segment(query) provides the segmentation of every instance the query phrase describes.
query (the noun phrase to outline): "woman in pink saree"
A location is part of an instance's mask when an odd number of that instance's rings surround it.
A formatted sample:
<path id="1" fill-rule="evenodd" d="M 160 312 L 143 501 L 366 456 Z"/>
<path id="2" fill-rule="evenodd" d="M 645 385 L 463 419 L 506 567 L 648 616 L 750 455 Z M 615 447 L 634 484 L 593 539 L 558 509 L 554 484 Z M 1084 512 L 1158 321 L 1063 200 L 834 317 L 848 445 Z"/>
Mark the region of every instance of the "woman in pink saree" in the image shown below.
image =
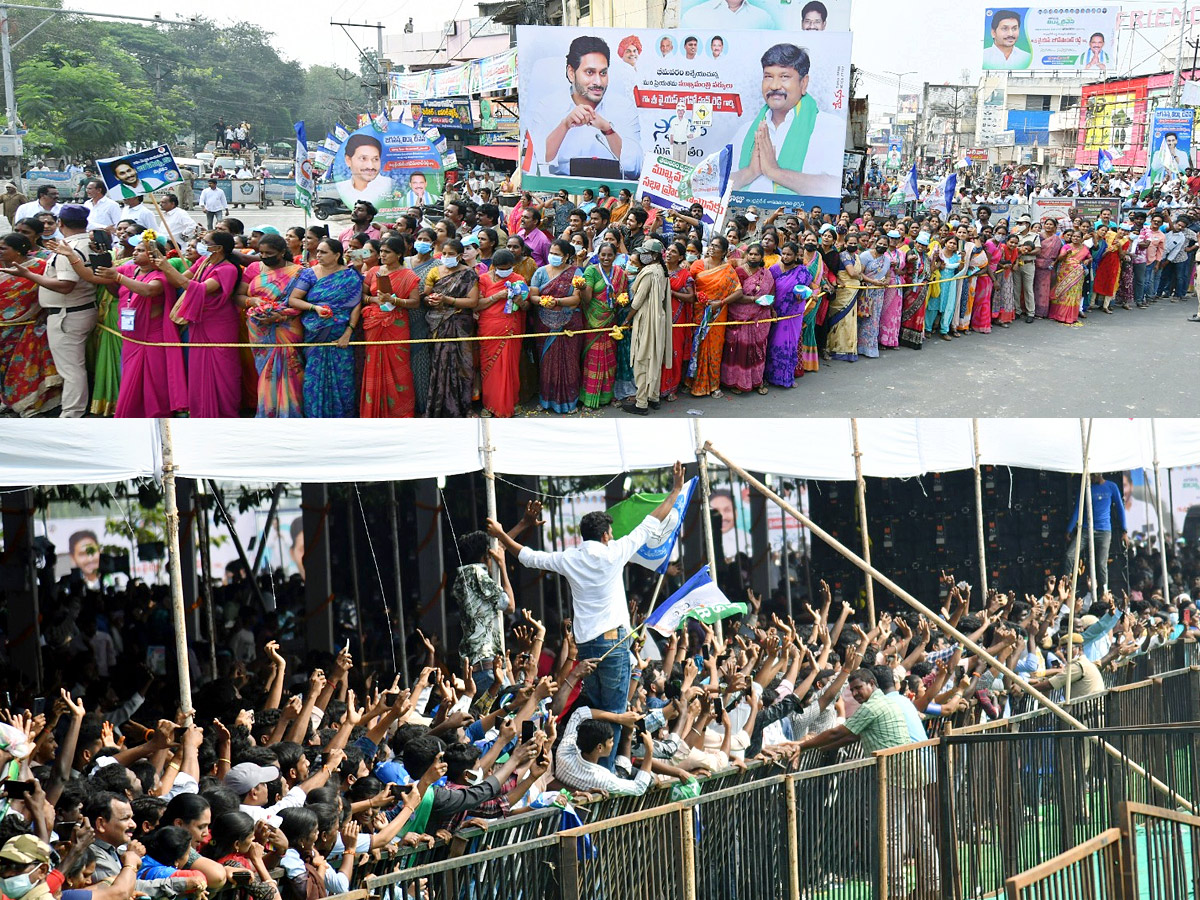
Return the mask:
<path id="1" fill-rule="evenodd" d="M 231 261 L 234 250 L 234 239 L 228 232 L 214 231 L 204 237 L 211 253 L 196 262 L 187 273 L 180 273 L 165 259 L 160 259 L 157 265 L 180 295 L 170 316 L 177 325 L 188 325 L 188 344 L 232 344 L 227 347 L 190 346 L 188 356 L 188 409 L 192 418 L 238 418 L 241 401 L 241 362 L 238 344 L 241 315 L 233 296 L 241 277 L 239 267 Z"/>

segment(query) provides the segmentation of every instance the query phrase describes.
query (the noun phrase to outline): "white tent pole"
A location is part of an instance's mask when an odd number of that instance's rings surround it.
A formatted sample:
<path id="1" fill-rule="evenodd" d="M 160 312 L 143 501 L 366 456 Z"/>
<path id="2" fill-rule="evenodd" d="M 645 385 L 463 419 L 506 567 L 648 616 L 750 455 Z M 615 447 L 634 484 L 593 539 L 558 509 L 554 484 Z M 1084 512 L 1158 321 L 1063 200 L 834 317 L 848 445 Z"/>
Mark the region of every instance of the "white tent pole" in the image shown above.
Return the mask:
<path id="1" fill-rule="evenodd" d="M 1089 481 L 1090 477 L 1090 447 L 1091 431 L 1090 424 L 1084 432 L 1084 420 L 1080 419 L 1080 424 L 1083 447 L 1083 459 L 1079 501 L 1079 515 L 1073 565 L 1071 575 L 1071 588 L 1069 594 L 1067 663 L 1069 667 L 1072 640 L 1075 632 L 1075 615 L 1079 562 L 1083 533 L 1083 515 L 1086 507 L 1089 522 L 1091 518 L 1090 491 Z M 1065 686 L 1065 699 L 1068 704 L 1071 700 L 1071 681 L 1068 677 Z M 1092 540 L 1092 568 L 1094 572 L 1094 540 Z"/>
<path id="2" fill-rule="evenodd" d="M 497 507 L 495 481 L 493 462 L 493 446 L 489 418 L 485 417 L 480 419 L 482 427 L 485 487 L 486 504 L 488 517 L 494 520 L 497 518 Z M 500 642 L 500 652 L 502 656 L 506 654 L 506 647 L 504 611 L 497 611 L 499 624 Z M 493 561 L 489 561 L 489 569 L 494 577 L 498 578 L 500 574 L 496 565 Z M 489 547 L 497 547 L 500 543 L 493 537 L 489 542 Z"/>
<path id="3" fill-rule="evenodd" d="M 162 453 L 162 470 L 164 490 L 166 532 L 168 556 L 168 568 L 171 588 L 173 621 L 178 670 L 180 711 L 184 715 L 186 724 L 191 725 L 193 716 L 185 606 L 180 562 L 179 519 L 173 453 L 169 418 L 159 418 L 158 422 Z"/>
<path id="4" fill-rule="evenodd" d="M 867 513 L 865 505 L 865 480 L 863 475 L 857 418 L 850 418 L 851 425 L 856 481 L 856 504 L 858 509 L 863 558 L 870 567 L 871 561 Z M 866 598 L 868 621 L 871 628 L 875 628 L 876 618 L 872 575 L 866 572 Z"/>
<path id="5" fill-rule="evenodd" d="M 704 449 L 745 480 L 758 491 L 774 501 L 791 516 L 811 530 L 814 536 L 819 538 L 865 573 L 871 574 L 880 584 L 928 619 L 951 638 L 961 643 L 969 650 L 982 658 L 1039 702 L 1054 715 L 1077 731 L 1088 731 L 1085 725 L 998 659 L 889 578 L 828 533 L 800 511 L 709 444 Z M 1194 809 L 1193 805 L 1157 778 L 1147 773 L 1141 766 L 1122 755 L 1121 751 L 1100 738 L 1089 736 L 1089 740 L 1099 744 L 1109 755 L 1125 764 L 1139 776 L 1147 778 L 1151 785 L 1177 803 L 1190 811 Z"/>
<path id="6" fill-rule="evenodd" d="M 979 566 L 981 589 L 980 599 L 985 610 L 987 606 L 988 594 L 986 547 L 984 517 L 982 505 L 982 494 L 979 439 L 979 422 L 977 418 L 973 418 L 973 460 Z"/>
<path id="7" fill-rule="evenodd" d="M 1095 552 L 1095 536 L 1092 494 L 1089 487 L 1086 493 L 1088 531 L 1089 571 L 1089 592 L 1094 603 L 1098 598 L 1097 591 L 1100 581 L 1097 570 L 1097 562 Z M 1092 419 L 1087 420 L 1086 427 L 1086 439 L 1084 430 L 1085 426 L 1084 420 L 1080 419 L 1081 443 L 1084 447 L 1085 456 L 1089 451 Z M 1084 464 L 1085 473 L 1090 471 L 1089 460 L 1085 459 Z M 1103 562 L 1107 568 L 1107 558 Z"/>
<path id="8" fill-rule="evenodd" d="M 1160 482 L 1160 472 L 1155 419 L 1151 419 L 1151 428 L 1153 459 L 1153 468 L 1155 484 L 1154 499 L 1158 524 L 1161 563 L 1163 582 L 1163 594 L 1164 602 L 1171 603 L 1167 554 L 1167 524 L 1163 521 Z"/>
<path id="9" fill-rule="evenodd" d="M 707 454 L 705 452 L 699 420 L 692 419 L 692 428 L 695 445 L 695 452 L 702 495 L 701 517 L 706 547 L 706 552 L 710 575 L 715 583 L 719 581 L 710 507 L 711 488 Z M 723 628 L 719 619 L 716 625 L 717 636 L 723 647 Z M 736 512 L 736 496 L 730 499 Z"/>

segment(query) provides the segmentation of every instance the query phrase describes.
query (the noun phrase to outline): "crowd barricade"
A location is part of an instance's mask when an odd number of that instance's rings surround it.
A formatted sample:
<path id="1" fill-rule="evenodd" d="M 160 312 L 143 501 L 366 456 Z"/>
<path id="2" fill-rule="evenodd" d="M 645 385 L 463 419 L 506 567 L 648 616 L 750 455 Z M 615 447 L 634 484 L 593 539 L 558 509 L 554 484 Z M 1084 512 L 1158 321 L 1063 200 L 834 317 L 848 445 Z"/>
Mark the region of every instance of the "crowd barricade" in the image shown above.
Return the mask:
<path id="1" fill-rule="evenodd" d="M 1066 900 L 1070 898 L 1104 898 L 1108 900 L 1126 900 L 1121 862 L 1121 832 L 1119 828 L 1110 828 L 1093 838 L 1021 874 L 1008 879 L 1005 886 L 1006 900 Z"/>
<path id="2" fill-rule="evenodd" d="M 1125 900 L 1137 900 L 1142 897 L 1159 898 L 1166 900 L 1200 897 L 1200 817 L 1138 803 L 1126 802 L 1121 805 L 1120 829 L 1122 837 Z"/>

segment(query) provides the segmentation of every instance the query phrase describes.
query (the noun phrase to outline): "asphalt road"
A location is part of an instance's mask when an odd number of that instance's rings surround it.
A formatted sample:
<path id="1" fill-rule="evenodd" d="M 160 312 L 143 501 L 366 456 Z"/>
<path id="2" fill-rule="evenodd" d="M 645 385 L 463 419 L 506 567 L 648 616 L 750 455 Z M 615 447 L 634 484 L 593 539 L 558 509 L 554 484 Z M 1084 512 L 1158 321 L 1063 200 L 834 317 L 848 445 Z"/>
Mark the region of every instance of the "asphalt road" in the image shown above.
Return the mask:
<path id="1" fill-rule="evenodd" d="M 1043 320 L 1014 322 L 1008 329 L 994 328 L 991 334 L 927 341 L 920 352 L 905 348 L 883 352 L 879 359 L 860 358 L 856 363 L 822 361 L 820 371 L 806 375 L 790 390 L 771 388 L 771 394 L 694 398 L 685 394 L 653 415 L 743 417 L 865 416 L 1030 417 L 1133 416 L 1200 416 L 1200 392 L 1196 391 L 1200 346 L 1200 324 L 1186 321 L 1198 308 L 1194 297 L 1182 304 L 1159 301 L 1146 310 L 1116 310 L 1112 316 L 1094 311 L 1079 328 Z M 230 212 L 250 227 L 269 223 L 280 229 L 303 222 L 298 210 L 277 205 L 261 211 L 252 207 Z M 586 417 L 627 414 L 611 408 L 581 413 Z M 335 235 L 349 224 L 345 216 L 327 222 Z M 550 416 L 540 411 L 521 410 L 518 415 Z"/>

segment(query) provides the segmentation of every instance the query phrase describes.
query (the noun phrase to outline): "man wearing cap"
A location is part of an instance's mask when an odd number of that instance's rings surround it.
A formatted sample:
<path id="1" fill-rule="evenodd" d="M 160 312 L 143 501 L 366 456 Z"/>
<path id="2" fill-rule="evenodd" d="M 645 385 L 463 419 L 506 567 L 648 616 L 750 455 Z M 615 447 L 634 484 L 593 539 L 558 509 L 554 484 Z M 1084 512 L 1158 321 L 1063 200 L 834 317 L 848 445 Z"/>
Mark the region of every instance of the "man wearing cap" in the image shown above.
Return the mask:
<path id="1" fill-rule="evenodd" d="M 307 793 L 325 785 L 331 772 L 338 767 L 345 757 L 345 752 L 339 748 L 328 751 L 322 766 L 310 774 L 307 780 L 290 788 L 275 804 L 269 807 L 265 806 L 268 796 L 267 784 L 281 777 L 277 766 L 263 766 L 248 762 L 241 763 L 231 768 L 224 778 L 224 784 L 239 796 L 240 810 L 256 821 L 276 819 L 279 811 L 286 808 L 303 806 L 307 798 Z"/>
<path id="2" fill-rule="evenodd" d="M 1032 231 L 1032 218 L 1028 213 L 1018 218 L 1018 223 L 1021 228 L 1021 234 L 1019 246 L 1019 263 L 1014 272 L 1015 279 L 1014 290 L 1018 314 L 1023 311 L 1026 323 L 1034 321 L 1036 306 L 1034 290 L 1037 252 L 1040 247 L 1040 237 Z"/>
<path id="3" fill-rule="evenodd" d="M 0 850 L 0 890 L 6 898 L 13 900 L 36 900 L 53 895 L 46 881 L 51 869 L 51 847 L 34 834 L 20 834 L 8 839 Z M 128 877 L 129 889 L 133 889 L 133 877 Z M 140 864 L 140 857 L 135 853 L 131 855 Z"/>
<path id="4" fill-rule="evenodd" d="M 16 187 L 10 182 L 5 182 L 5 191 L 0 197 L 0 205 L 3 209 L 4 216 L 8 220 L 10 229 L 16 223 L 15 214 L 22 204 L 27 202 L 26 196 L 18 191 Z"/>
<path id="5" fill-rule="evenodd" d="M 1078 632 L 1070 635 L 1064 634 L 1060 635 L 1060 653 L 1070 659 L 1068 665 L 1056 674 L 1030 682 L 1031 686 L 1042 691 L 1063 689 L 1069 680 L 1072 699 L 1106 691 L 1102 674 L 1096 664 L 1082 654 L 1084 639 Z"/>
<path id="6" fill-rule="evenodd" d="M 68 259 L 61 254 L 54 254 L 42 275 L 20 264 L 0 269 L 5 274 L 38 284 L 38 303 L 48 314 L 46 326 L 48 343 L 56 368 L 63 379 L 61 417 L 82 417 L 88 407 L 89 389 L 86 361 L 87 343 L 97 320 L 97 303 L 94 285 L 82 279 Z M 59 212 L 60 228 L 64 242 L 76 253 L 86 259 L 89 254 L 89 210 L 82 205 L 64 205 Z"/>

